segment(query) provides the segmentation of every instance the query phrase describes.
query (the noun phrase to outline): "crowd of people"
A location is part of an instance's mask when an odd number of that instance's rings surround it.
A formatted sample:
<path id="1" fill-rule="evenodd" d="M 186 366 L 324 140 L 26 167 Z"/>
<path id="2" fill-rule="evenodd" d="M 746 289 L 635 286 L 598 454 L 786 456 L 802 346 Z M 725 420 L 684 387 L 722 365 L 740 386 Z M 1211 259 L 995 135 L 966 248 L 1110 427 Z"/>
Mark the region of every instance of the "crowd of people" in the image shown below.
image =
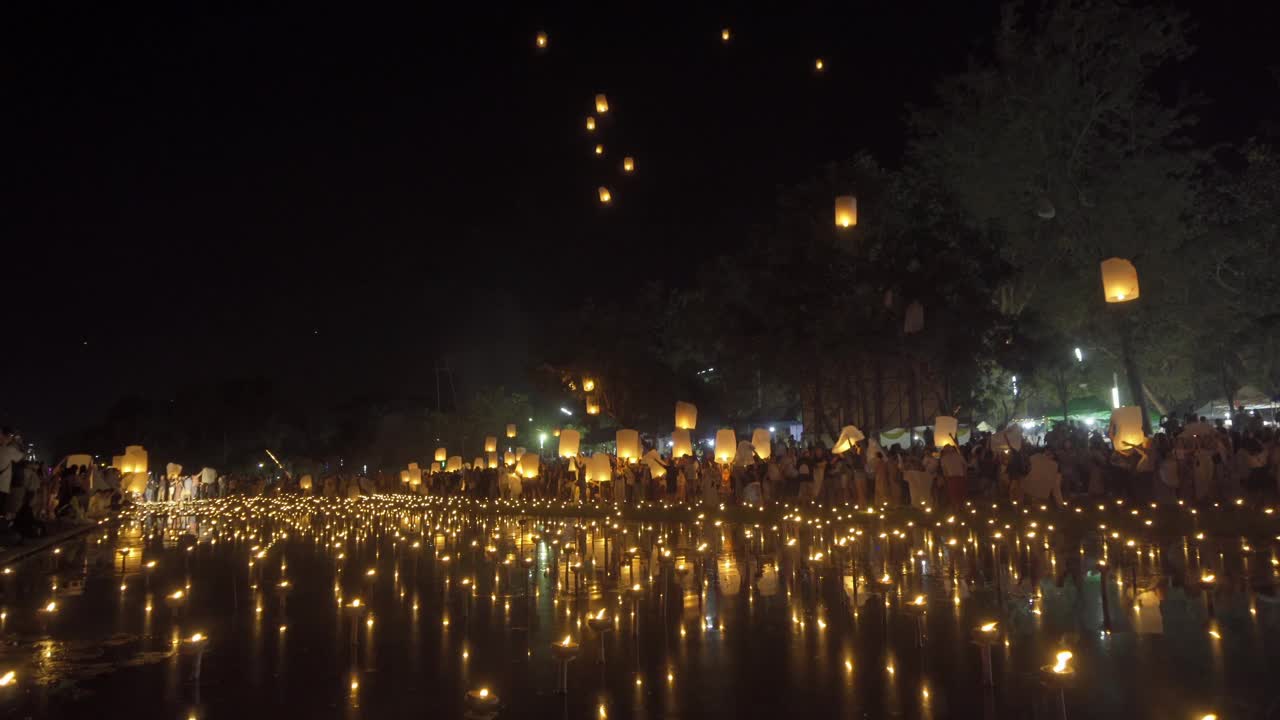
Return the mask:
<path id="1" fill-rule="evenodd" d="M 638 463 L 611 459 L 611 480 L 589 483 L 585 458 L 543 458 L 536 476 L 524 476 L 515 465 L 430 474 L 420 486 L 402 491 L 495 498 L 530 497 L 570 501 L 747 503 L 756 504 L 778 500 L 960 508 L 970 499 L 997 498 L 1063 505 L 1069 498 L 1106 497 L 1158 503 L 1223 501 L 1244 498 L 1256 502 L 1280 490 L 1280 432 L 1247 415 L 1229 428 L 1222 420 L 1213 425 L 1202 418 L 1167 419 L 1143 445 L 1116 448 L 1103 433 L 1074 422 L 1060 423 L 1043 436 L 1042 442 L 997 446 L 990 435 L 974 434 L 968 442 L 934 446 L 929 436 L 906 447 L 865 441 L 842 453 L 788 441 L 775 443 L 766 459 L 755 453 L 728 463 L 717 462 L 711 452 L 678 458 L 649 455 Z"/>
<path id="2" fill-rule="evenodd" d="M 20 437 L 8 428 L 0 429 L 0 508 L 5 522 L 0 532 L 39 536 L 46 522 L 100 517 L 128 502 L 181 501 L 243 494 L 308 493 L 331 498 L 402 492 L 482 498 L 539 498 L 573 502 L 747 504 L 786 502 L 957 508 L 980 498 L 1022 500 L 1061 505 L 1071 498 L 1122 498 L 1145 503 L 1204 502 L 1243 499 L 1256 503 L 1280 494 L 1280 430 L 1244 413 L 1229 423 L 1200 417 L 1166 418 L 1158 430 L 1140 446 L 1115 447 L 1104 433 L 1075 422 L 1059 423 L 1036 441 L 994 442 L 994 436 L 973 433 L 967 442 L 935 442 L 928 432 L 910 445 L 883 447 L 871 438 L 838 453 L 824 447 L 799 444 L 789 437 L 773 443 L 763 457 L 754 447 L 728 462 L 717 461 L 710 450 L 676 459 L 652 450 L 636 462 L 611 457 L 608 479 L 589 477 L 587 457 L 540 457 L 536 473 L 521 470 L 521 463 L 422 474 L 421 482 L 406 486 L 394 473 L 319 473 L 319 480 L 287 473 L 224 476 L 207 467 L 189 476 L 149 473 L 141 496 L 124 491 L 121 474 L 112 467 L 61 463 L 49 468 L 26 455 Z"/>

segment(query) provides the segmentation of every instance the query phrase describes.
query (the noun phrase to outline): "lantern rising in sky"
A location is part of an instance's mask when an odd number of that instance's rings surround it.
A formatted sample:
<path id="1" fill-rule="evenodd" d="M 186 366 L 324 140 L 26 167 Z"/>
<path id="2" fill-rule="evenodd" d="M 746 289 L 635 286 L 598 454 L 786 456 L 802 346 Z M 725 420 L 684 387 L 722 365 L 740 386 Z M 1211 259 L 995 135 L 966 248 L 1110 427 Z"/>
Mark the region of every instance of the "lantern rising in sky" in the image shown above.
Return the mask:
<path id="1" fill-rule="evenodd" d="M 543 31 L 538 31 L 535 36 L 535 46 L 539 49 L 545 49 L 548 45 L 548 37 L 547 33 Z"/>
<path id="2" fill-rule="evenodd" d="M 595 389 L 595 379 L 588 377 L 584 377 L 582 381 L 583 392 L 593 392 Z"/>
<path id="3" fill-rule="evenodd" d="M 623 160 L 623 172 L 628 174 L 634 172 L 634 159 L 630 156 L 626 156 Z"/>
<path id="4" fill-rule="evenodd" d="M 602 156 L 604 152 L 604 148 L 602 144 L 596 144 L 594 148 L 594 154 L 598 156 Z"/>
<path id="5" fill-rule="evenodd" d="M 1126 302 L 1139 298 L 1139 289 L 1138 274 L 1132 262 L 1123 258 L 1111 258 L 1101 262 L 1101 273 L 1105 299 L 1107 303 L 1117 303 Z"/>
<path id="6" fill-rule="evenodd" d="M 601 186 L 598 189 L 598 193 L 599 203 L 603 205 L 607 205 L 611 204 L 612 198 L 610 190 L 607 187 Z"/>
<path id="7" fill-rule="evenodd" d="M 857 225 L 857 204 L 856 197 L 852 195 L 843 195 L 835 197 L 835 223 L 837 227 L 844 229 L 852 227 Z"/>
<path id="8" fill-rule="evenodd" d="M 731 30 L 727 27 L 722 29 L 720 34 L 722 42 L 727 43 L 731 38 Z"/>
<path id="9" fill-rule="evenodd" d="M 508 424 L 506 427 L 506 436 L 509 438 L 516 438 L 517 434 L 516 424 Z"/>
<path id="10" fill-rule="evenodd" d="M 825 64 L 823 58 L 816 58 L 814 62 L 814 69 L 818 72 L 822 72 L 825 68 Z"/>
<path id="11" fill-rule="evenodd" d="M 593 116 L 587 116 L 585 126 L 588 132 L 595 131 L 596 127 L 596 118 Z"/>
<path id="12" fill-rule="evenodd" d="M 595 106 L 597 114 L 603 114 L 609 112 L 609 105 L 606 94 L 601 93 L 595 95 Z"/>

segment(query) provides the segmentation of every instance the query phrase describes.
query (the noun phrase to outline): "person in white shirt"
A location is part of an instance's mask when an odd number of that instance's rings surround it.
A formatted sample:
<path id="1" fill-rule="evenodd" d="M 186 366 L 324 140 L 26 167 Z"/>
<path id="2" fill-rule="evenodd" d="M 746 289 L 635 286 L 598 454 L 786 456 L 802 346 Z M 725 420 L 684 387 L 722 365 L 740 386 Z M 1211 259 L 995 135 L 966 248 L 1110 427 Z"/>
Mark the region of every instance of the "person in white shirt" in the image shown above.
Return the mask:
<path id="1" fill-rule="evenodd" d="M 1061 492 L 1061 476 L 1058 465 L 1051 449 L 1031 456 L 1030 468 L 1022 483 L 1023 492 L 1030 501 L 1039 502 L 1052 498 L 1059 507 L 1064 504 Z"/>
<path id="2" fill-rule="evenodd" d="M 20 446 L 20 442 L 15 433 L 12 429 L 6 427 L 0 430 L 0 509 L 8 507 L 7 501 L 16 473 L 15 463 L 19 462 L 26 456 Z"/>

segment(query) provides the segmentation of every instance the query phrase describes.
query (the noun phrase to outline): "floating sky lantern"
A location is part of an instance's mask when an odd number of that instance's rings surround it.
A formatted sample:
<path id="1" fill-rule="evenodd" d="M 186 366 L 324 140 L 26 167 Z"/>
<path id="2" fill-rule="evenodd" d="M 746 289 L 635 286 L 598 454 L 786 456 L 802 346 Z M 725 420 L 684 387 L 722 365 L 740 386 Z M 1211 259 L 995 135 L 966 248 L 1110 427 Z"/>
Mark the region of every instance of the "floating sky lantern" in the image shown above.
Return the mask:
<path id="1" fill-rule="evenodd" d="M 843 195 L 835 197 L 835 223 L 837 227 L 844 229 L 850 228 L 857 225 L 857 204 L 856 197 L 852 195 Z"/>
<path id="2" fill-rule="evenodd" d="M 543 31 L 538 31 L 535 36 L 535 47 L 539 49 L 546 49 L 548 46 L 548 37 L 547 33 Z"/>
<path id="3" fill-rule="evenodd" d="M 582 383 L 582 387 L 584 392 L 592 392 L 595 390 L 596 384 L 594 379 L 588 376 L 583 378 Z"/>
<path id="4" fill-rule="evenodd" d="M 558 452 L 559 457 L 573 457 L 577 455 L 579 451 L 581 435 L 578 431 L 571 429 L 563 429 L 560 434 Z"/>
<path id="5" fill-rule="evenodd" d="M 825 67 L 825 64 L 823 59 L 819 57 L 815 59 L 814 63 L 814 67 L 815 71 L 820 72 L 824 71 Z"/>
<path id="6" fill-rule="evenodd" d="M 726 43 L 730 41 L 731 37 L 731 32 L 730 28 L 726 27 L 722 29 L 720 35 L 722 42 Z"/>
<path id="7" fill-rule="evenodd" d="M 526 453 L 520 457 L 518 466 L 520 475 L 526 478 L 533 478 L 538 476 L 540 466 L 539 457 L 536 453 Z"/>
<path id="8" fill-rule="evenodd" d="M 602 156 L 604 152 L 604 148 L 603 144 L 597 143 L 594 147 L 593 153 L 597 156 Z"/>
<path id="9" fill-rule="evenodd" d="M 410 463 L 406 469 L 408 483 L 412 487 L 416 487 L 421 484 L 423 472 L 417 463 Z"/>
<path id="10" fill-rule="evenodd" d="M 1105 299 L 1107 303 L 1117 303 L 1126 302 L 1139 298 L 1140 292 L 1137 271 L 1131 261 L 1121 258 L 1111 258 L 1101 262 L 1101 273 Z"/>
<path id="11" fill-rule="evenodd" d="M 751 444 L 756 455 L 765 460 L 771 458 L 771 434 L 766 428 L 757 428 L 752 432 Z"/>
<path id="12" fill-rule="evenodd" d="M 484 443 L 484 453 L 492 453 L 497 451 L 497 445 L 498 441 L 496 436 L 486 436 Z"/>
<path id="13" fill-rule="evenodd" d="M 609 105 L 606 94 L 600 93 L 595 95 L 595 106 L 597 114 L 604 114 L 609 112 Z"/>
<path id="14" fill-rule="evenodd" d="M 175 463 L 167 463 L 166 468 L 165 477 L 171 480 L 178 479 L 181 475 L 183 466 Z M 68 463 L 69 466 L 72 463 Z"/>
<path id="15" fill-rule="evenodd" d="M 718 430 L 715 438 L 715 457 L 718 462 L 725 463 L 731 462 L 735 457 L 737 450 L 737 442 L 736 435 L 733 429 L 729 428 L 723 428 Z"/>
<path id="16" fill-rule="evenodd" d="M 434 461 L 438 463 L 442 463 L 447 461 L 448 455 L 446 447 L 440 447 L 435 450 L 434 457 Z"/>
<path id="17" fill-rule="evenodd" d="M 446 472 L 457 472 L 462 470 L 462 458 L 459 456 L 452 456 L 447 459 L 445 469 Z"/>
<path id="18" fill-rule="evenodd" d="M 656 450 L 650 450 L 641 458 L 650 469 L 651 478 L 660 478 L 665 477 L 668 468 L 662 463 L 660 455 Z"/>
<path id="19" fill-rule="evenodd" d="M 590 396 L 586 401 L 586 413 L 589 415 L 600 415 L 600 405 L 598 400 Z"/>
<path id="20" fill-rule="evenodd" d="M 1110 423 L 1111 427 L 1113 447 L 1118 451 L 1127 452 L 1134 447 L 1142 446 L 1146 439 L 1143 429 L 1141 412 L 1140 408 L 1133 406 L 1123 406 L 1113 410 Z"/>
<path id="21" fill-rule="evenodd" d="M 634 160 L 632 156 L 624 156 L 622 168 L 624 173 L 631 174 L 634 170 Z"/>
<path id="22" fill-rule="evenodd" d="M 631 429 L 619 429 L 616 433 L 616 454 L 619 459 L 629 462 L 635 462 L 641 455 L 641 445 L 638 431 Z"/>
<path id="23" fill-rule="evenodd" d="M 943 447 L 957 444 L 956 439 L 958 436 L 958 419 L 948 416 L 939 416 L 935 417 L 934 436 L 935 448 L 941 449 Z"/>
<path id="24" fill-rule="evenodd" d="M 586 467 L 586 481 L 596 483 L 610 481 L 612 480 L 612 468 L 609 456 L 604 453 L 596 453 L 590 457 Z"/>
<path id="25" fill-rule="evenodd" d="M 675 429 L 672 434 L 672 457 L 677 458 L 693 455 L 693 447 L 689 429 Z"/>
<path id="26" fill-rule="evenodd" d="M 610 190 L 604 186 L 600 186 L 598 189 L 598 193 L 599 203 L 603 205 L 611 204 L 612 198 Z"/>
<path id="27" fill-rule="evenodd" d="M 686 402 L 677 402 L 675 408 L 675 426 L 677 429 L 690 430 L 696 429 L 697 413 L 697 408 L 694 404 Z"/>
<path id="28" fill-rule="evenodd" d="M 301 476 L 299 483 L 299 487 L 302 492 L 310 492 L 313 487 L 313 480 L 311 474 L 305 474 Z"/>
<path id="29" fill-rule="evenodd" d="M 124 454 L 113 458 L 113 464 L 122 474 L 139 473 L 148 473 L 148 454 L 142 445 L 132 445 L 126 447 Z"/>
<path id="30" fill-rule="evenodd" d="M 515 438 L 517 435 L 517 429 L 515 424 L 508 424 L 506 427 L 506 438 Z"/>
<path id="31" fill-rule="evenodd" d="M 593 116 L 588 116 L 586 119 L 585 125 L 587 132 L 592 132 L 596 130 L 596 118 Z"/>
<path id="32" fill-rule="evenodd" d="M 487 454 L 487 465 L 489 469 L 497 469 L 499 466 L 499 461 L 498 456 L 496 452 L 491 452 Z"/>
<path id="33" fill-rule="evenodd" d="M 503 455 L 503 461 L 505 465 L 510 466 L 515 465 L 518 460 L 514 452 L 510 451 L 506 451 Z"/>
<path id="34" fill-rule="evenodd" d="M 841 454 L 852 449 L 866 437 L 856 426 L 850 425 L 842 428 L 841 432 L 834 445 L 831 452 L 834 454 Z"/>

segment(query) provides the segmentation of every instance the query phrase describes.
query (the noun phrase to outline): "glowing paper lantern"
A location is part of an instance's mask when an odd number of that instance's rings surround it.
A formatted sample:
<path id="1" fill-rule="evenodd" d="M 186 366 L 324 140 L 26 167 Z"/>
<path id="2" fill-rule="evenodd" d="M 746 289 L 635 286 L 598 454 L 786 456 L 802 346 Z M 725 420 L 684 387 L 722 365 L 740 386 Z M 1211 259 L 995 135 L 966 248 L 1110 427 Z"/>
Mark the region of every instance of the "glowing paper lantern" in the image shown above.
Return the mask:
<path id="1" fill-rule="evenodd" d="M 443 447 L 440 447 L 435 450 L 434 457 L 434 461 L 438 463 L 446 462 L 447 458 L 448 458 L 447 449 Z"/>
<path id="2" fill-rule="evenodd" d="M 594 116 L 587 116 L 585 125 L 587 132 L 592 132 L 596 130 L 596 120 Z"/>
<path id="3" fill-rule="evenodd" d="M 305 474 L 300 478 L 299 485 L 300 490 L 305 493 L 309 493 L 313 488 L 313 480 L 311 474 Z"/>
<path id="4" fill-rule="evenodd" d="M 611 204 L 612 198 L 610 190 L 607 187 L 601 186 L 598 189 L 599 204 L 606 205 Z"/>
<path id="5" fill-rule="evenodd" d="M 934 434 L 935 448 L 941 449 L 943 447 L 957 444 L 954 438 L 958 438 L 959 431 L 957 418 L 948 416 L 939 416 L 935 417 Z"/>
<path id="6" fill-rule="evenodd" d="M 609 455 L 603 453 L 597 453 L 589 458 L 586 467 L 586 482 L 597 483 L 611 481 L 613 473 Z"/>
<path id="7" fill-rule="evenodd" d="M 745 467 L 754 461 L 753 453 L 755 448 L 750 441 L 744 439 L 738 442 L 734 460 L 734 464 L 741 467 Z"/>
<path id="8" fill-rule="evenodd" d="M 616 432 L 616 441 L 617 457 L 621 460 L 625 460 L 629 462 L 633 462 L 641 456 L 641 444 L 638 431 L 631 429 L 621 429 Z"/>
<path id="9" fill-rule="evenodd" d="M 1111 258 L 1101 262 L 1101 273 L 1105 299 L 1107 303 L 1115 303 L 1126 302 L 1136 299 L 1140 296 L 1138 276 L 1135 266 L 1129 260 L 1121 258 Z"/>
<path id="10" fill-rule="evenodd" d="M 841 432 L 832 449 L 832 454 L 841 454 L 852 449 L 865 438 L 864 434 L 855 426 L 850 425 L 842 428 Z"/>
<path id="11" fill-rule="evenodd" d="M 127 492 L 141 495 L 145 493 L 148 480 L 148 475 L 144 472 L 136 472 L 134 473 L 122 474 L 121 487 Z"/>
<path id="12" fill-rule="evenodd" d="M 548 45 L 548 36 L 546 32 L 540 31 L 535 34 L 535 47 L 539 49 L 546 49 Z"/>
<path id="13" fill-rule="evenodd" d="M 479 456 L 475 458 L 471 464 L 471 467 L 475 469 L 482 469 L 486 467 L 486 462 L 484 457 Z"/>
<path id="14" fill-rule="evenodd" d="M 582 381 L 583 392 L 592 392 L 595 390 L 596 384 L 594 379 L 590 377 L 584 377 Z"/>
<path id="15" fill-rule="evenodd" d="M 484 453 L 493 453 L 497 451 L 497 440 L 496 436 L 486 436 L 484 443 Z"/>
<path id="16" fill-rule="evenodd" d="M 662 463 L 660 454 L 655 450 L 650 450 L 643 456 L 642 461 L 649 467 L 650 473 L 653 478 L 663 478 L 667 473 L 667 467 Z"/>
<path id="17" fill-rule="evenodd" d="M 519 472 L 523 477 L 532 478 L 538 475 L 540 464 L 538 455 L 534 453 L 526 453 L 519 459 Z"/>
<path id="18" fill-rule="evenodd" d="M 623 160 L 623 172 L 629 174 L 634 171 L 634 161 L 633 157 L 629 156 L 625 156 Z"/>
<path id="19" fill-rule="evenodd" d="M 675 408 L 675 427 L 678 429 L 689 430 L 696 429 L 697 411 L 696 406 L 691 403 L 683 402 L 677 402 Z"/>
<path id="20" fill-rule="evenodd" d="M 505 465 L 509 466 L 514 465 L 517 461 L 517 459 L 514 452 L 510 451 L 506 451 L 503 456 L 503 461 Z"/>
<path id="21" fill-rule="evenodd" d="M 460 456 L 452 456 L 447 459 L 445 470 L 447 472 L 454 472 L 461 471 L 462 467 L 462 460 Z"/>
<path id="22" fill-rule="evenodd" d="M 491 452 L 487 454 L 487 463 L 489 469 L 497 469 L 499 466 L 499 461 L 498 456 L 496 452 Z"/>
<path id="23" fill-rule="evenodd" d="M 561 429 L 558 427 L 554 427 L 552 433 L 553 437 L 559 438 L 561 434 Z"/>
<path id="24" fill-rule="evenodd" d="M 169 479 L 176 479 L 181 476 L 182 470 L 182 465 L 173 463 L 168 463 L 166 466 L 166 472 L 165 477 Z"/>
<path id="25" fill-rule="evenodd" d="M 586 402 L 586 413 L 589 415 L 598 415 L 600 412 L 600 405 L 597 399 L 592 398 L 588 398 Z"/>
<path id="26" fill-rule="evenodd" d="M 838 228 L 849 228 L 857 225 L 857 204 L 856 197 L 851 195 L 844 195 L 835 197 L 835 223 Z"/>
<path id="27" fill-rule="evenodd" d="M 525 447 L 516 447 L 515 450 L 515 454 L 517 461 L 525 455 L 527 451 Z"/>
<path id="28" fill-rule="evenodd" d="M 731 31 L 728 27 L 721 29 L 721 36 L 722 42 L 727 43 L 731 38 Z"/>
<path id="29" fill-rule="evenodd" d="M 594 147 L 594 154 L 598 156 L 602 156 L 604 152 L 604 148 L 602 144 L 596 144 Z"/>
<path id="30" fill-rule="evenodd" d="M 401 470 L 400 473 L 400 477 L 401 483 L 407 485 L 410 480 L 409 472 L 406 470 Z"/>
<path id="31" fill-rule="evenodd" d="M 768 460 L 771 456 L 771 434 L 766 428 L 756 428 L 752 434 L 751 443 L 755 452 L 761 459 Z"/>
<path id="32" fill-rule="evenodd" d="M 580 444 L 580 433 L 572 429 L 565 429 L 561 431 L 559 440 L 558 455 L 561 457 L 572 457 L 578 455 Z"/>
<path id="33" fill-rule="evenodd" d="M 113 458 L 113 464 L 122 474 L 139 473 L 148 473 L 148 455 L 142 445 L 126 446 L 124 454 Z"/>
<path id="34" fill-rule="evenodd" d="M 1111 433 L 1113 446 L 1116 450 L 1128 452 L 1134 447 L 1141 446 L 1146 440 L 1143 429 L 1141 411 L 1137 406 L 1123 406 L 1113 410 L 1111 417 Z"/>
<path id="35" fill-rule="evenodd" d="M 595 106 L 597 114 L 606 114 L 609 110 L 609 106 L 607 98 L 605 94 L 601 93 L 595 95 Z"/>
<path id="36" fill-rule="evenodd" d="M 736 435 L 733 429 L 727 428 L 718 429 L 715 439 L 715 456 L 716 460 L 722 463 L 727 463 L 732 461 L 736 455 L 737 447 L 737 442 Z"/>
<path id="37" fill-rule="evenodd" d="M 506 438 L 515 438 L 517 435 L 517 429 L 515 424 L 508 424 L 506 427 Z"/>
<path id="38" fill-rule="evenodd" d="M 676 458 L 694 455 L 689 429 L 675 429 L 672 434 L 672 457 Z"/>
<path id="39" fill-rule="evenodd" d="M 814 64 L 815 71 L 822 72 L 825 68 L 825 64 L 823 58 L 816 58 Z"/>
<path id="40" fill-rule="evenodd" d="M 412 487 L 416 487 L 421 484 L 423 472 L 417 463 L 410 463 L 405 473 L 408 484 Z"/>

